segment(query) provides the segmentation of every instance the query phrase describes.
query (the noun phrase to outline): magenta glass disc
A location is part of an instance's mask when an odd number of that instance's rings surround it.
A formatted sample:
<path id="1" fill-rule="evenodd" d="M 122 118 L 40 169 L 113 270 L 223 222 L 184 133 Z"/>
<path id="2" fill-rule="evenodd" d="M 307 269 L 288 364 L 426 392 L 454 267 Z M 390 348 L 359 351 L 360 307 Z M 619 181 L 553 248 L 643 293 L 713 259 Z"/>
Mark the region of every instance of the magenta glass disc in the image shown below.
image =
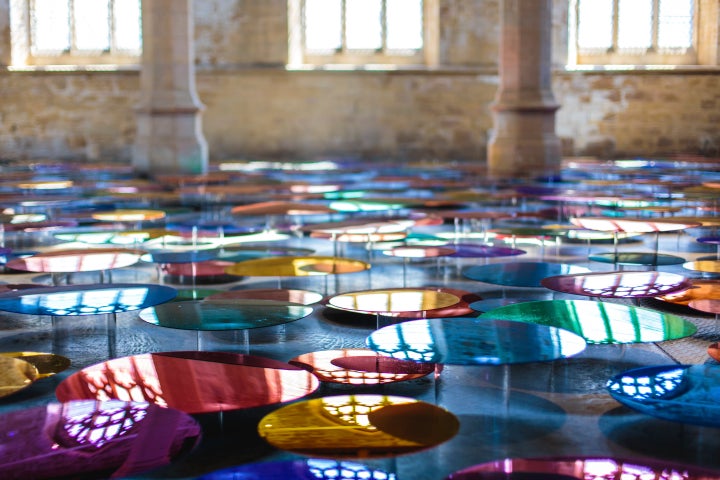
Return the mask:
<path id="1" fill-rule="evenodd" d="M 555 458 L 519 459 L 505 459 L 472 466 L 449 475 L 445 480 L 560 480 L 583 479 L 684 479 L 709 480 L 718 478 L 718 473 L 688 465 L 662 460 L 634 459 L 603 457 L 559 457 Z"/>
<path id="2" fill-rule="evenodd" d="M 70 478 L 99 478 L 124 477 L 167 464 L 177 457 L 191 450 L 199 441 L 202 431 L 197 422 L 190 416 L 177 410 L 146 403 L 124 402 L 115 400 L 106 402 L 86 401 L 55 403 L 19 410 L 0 416 L 0 477 L 7 480 Z"/>
<path id="3" fill-rule="evenodd" d="M 258 407 L 297 399 L 313 392 L 320 383 L 311 373 L 289 364 L 260 357 L 221 352 L 168 352 L 139 355 L 115 359 L 85 368 L 65 379 L 56 389 L 56 397 L 63 402 L 82 399 L 108 400 L 113 399 L 151 402 L 194 414 Z"/>
<path id="4" fill-rule="evenodd" d="M 692 281 L 685 277 L 674 273 L 653 271 L 621 271 L 617 272 L 606 272 L 551 276 L 541 280 L 541 285 L 549 289 L 565 293 L 594 297 L 617 298 L 629 298 L 654 297 L 676 293 L 686 290 L 692 286 Z"/>

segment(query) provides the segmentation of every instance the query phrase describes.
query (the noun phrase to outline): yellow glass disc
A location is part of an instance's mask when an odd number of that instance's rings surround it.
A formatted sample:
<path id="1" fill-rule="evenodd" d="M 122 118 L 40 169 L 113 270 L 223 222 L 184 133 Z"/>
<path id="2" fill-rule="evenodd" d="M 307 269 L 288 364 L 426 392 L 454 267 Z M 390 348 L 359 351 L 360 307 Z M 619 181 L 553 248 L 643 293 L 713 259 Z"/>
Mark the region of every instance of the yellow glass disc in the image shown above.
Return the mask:
<path id="1" fill-rule="evenodd" d="M 450 293 L 429 289 L 416 289 L 408 288 L 404 289 L 372 290 L 347 293 L 335 296 L 329 300 L 329 304 L 334 307 L 356 312 L 371 313 L 383 313 L 420 312 L 448 307 L 459 303 L 461 299 Z"/>
<path id="2" fill-rule="evenodd" d="M 18 358 L 32 364 L 38 371 L 38 378 L 44 378 L 61 372 L 68 368 L 71 363 L 69 359 L 63 356 L 50 353 L 34 352 L 1 352 L 0 356 L 11 358 Z"/>
<path id="3" fill-rule="evenodd" d="M 127 209 L 123 210 L 118 210 L 103 212 L 93 213 L 92 218 L 103 221 L 119 222 L 128 221 L 141 221 L 158 220 L 165 217 L 165 212 L 157 210 L 138 210 Z"/>
<path id="4" fill-rule="evenodd" d="M 0 398 L 3 398 L 27 387 L 38 378 L 39 374 L 37 368 L 30 363 L 22 359 L 0 356 Z"/>
<path id="5" fill-rule="evenodd" d="M 370 268 L 370 264 L 357 260 L 347 258 L 315 256 L 306 257 L 282 256 L 248 260 L 236 263 L 225 270 L 227 274 L 241 276 L 304 276 L 349 273 L 359 272 Z"/>
<path id="6" fill-rule="evenodd" d="M 685 262 L 682 267 L 688 270 L 703 272 L 708 273 L 720 273 L 720 261 L 712 260 L 703 260 L 699 261 Z"/>
<path id="7" fill-rule="evenodd" d="M 433 447 L 452 438 L 459 430 L 459 422 L 455 416 L 442 408 L 410 398 L 390 396 L 362 394 L 324 397 L 291 404 L 267 415 L 260 421 L 258 429 L 261 436 L 274 446 L 280 449 L 302 454 L 341 458 L 358 458 L 379 457 L 412 452 Z"/>

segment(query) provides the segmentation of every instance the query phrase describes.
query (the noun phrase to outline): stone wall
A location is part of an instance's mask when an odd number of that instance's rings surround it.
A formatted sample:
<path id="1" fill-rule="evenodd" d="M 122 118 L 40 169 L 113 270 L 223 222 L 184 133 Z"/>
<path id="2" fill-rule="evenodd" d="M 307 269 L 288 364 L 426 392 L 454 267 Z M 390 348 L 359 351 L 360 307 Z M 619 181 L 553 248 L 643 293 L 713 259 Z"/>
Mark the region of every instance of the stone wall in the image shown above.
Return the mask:
<path id="1" fill-rule="evenodd" d="M 497 86 L 497 63 L 499 8 L 497 0 L 442 0 L 440 11 L 440 67 L 433 71 L 287 71 L 287 0 L 195 0 L 195 22 L 198 93 L 205 106 L 203 128 L 212 160 L 284 156 L 301 159 L 316 155 L 357 154 L 373 157 L 484 159 L 488 133 L 492 126 L 490 109 Z M 717 154 L 720 143 L 718 104 L 720 75 L 711 70 L 701 72 L 613 73 L 564 72 L 558 67 L 554 81 L 555 94 L 562 107 L 557 114 L 557 131 L 569 155 L 635 156 L 692 153 Z M 128 161 L 134 136 L 138 81 L 138 72 L 32 72 L 0 71 L 0 158 L 43 157 Z M 562 65 L 562 45 L 567 12 L 563 0 L 557 0 L 559 7 L 555 18 L 556 66 Z M 1 18 L 7 11 L 7 0 L 0 0 L 0 61 L 8 57 L 8 36 Z"/>

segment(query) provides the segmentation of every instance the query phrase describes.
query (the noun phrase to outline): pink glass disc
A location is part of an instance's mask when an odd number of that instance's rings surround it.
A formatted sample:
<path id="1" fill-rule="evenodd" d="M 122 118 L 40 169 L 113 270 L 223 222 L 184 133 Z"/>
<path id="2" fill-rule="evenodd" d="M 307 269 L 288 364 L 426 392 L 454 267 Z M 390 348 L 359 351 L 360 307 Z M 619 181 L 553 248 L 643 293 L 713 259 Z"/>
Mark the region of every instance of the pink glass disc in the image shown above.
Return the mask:
<path id="1" fill-rule="evenodd" d="M 414 362 L 384 363 L 382 368 L 365 368 L 369 362 L 377 365 L 390 357 L 384 357 L 368 349 L 339 349 L 313 352 L 294 357 L 289 363 L 305 369 L 315 374 L 321 381 L 334 383 L 356 385 L 375 385 L 409 380 L 422 377 L 433 371 L 433 364 L 418 364 Z M 398 371 L 383 371 L 394 369 Z M 354 359 L 360 359 L 356 363 Z"/>
<path id="2" fill-rule="evenodd" d="M 139 401 L 152 402 L 192 414 L 251 408 L 294 400 L 312 393 L 320 383 L 311 373 L 289 364 L 259 357 L 221 352 L 168 352 L 164 353 L 145 354 L 115 359 L 85 368 L 64 380 L 56 389 L 56 396 L 62 402 L 81 399 Z"/>
<path id="3" fill-rule="evenodd" d="M 572 223 L 587 229 L 592 230 L 614 232 L 639 233 L 664 232 L 681 230 L 701 226 L 700 222 L 683 222 L 667 220 L 662 220 L 624 219 L 605 217 L 577 217 L 570 219 Z"/>
<path id="4" fill-rule="evenodd" d="M 678 274 L 654 271 L 622 271 L 620 272 L 607 272 L 552 276 L 542 280 L 541 285 L 549 289 L 565 293 L 594 297 L 617 298 L 629 298 L 654 297 L 676 293 L 686 290 L 692 286 L 691 280 Z"/>
<path id="5" fill-rule="evenodd" d="M 418 246 L 400 246 L 384 252 L 386 255 L 405 258 L 427 258 L 442 257 L 450 255 L 457 251 L 452 247 Z"/>
<path id="6" fill-rule="evenodd" d="M 14 270 L 49 273 L 68 273 L 98 271 L 131 266 L 138 262 L 143 252 L 118 248 L 101 249 L 81 249 L 56 251 L 37 254 L 27 257 L 12 259 L 5 266 Z"/>
<path id="7" fill-rule="evenodd" d="M 716 314 L 720 314 L 720 299 L 700 299 L 698 300 L 694 300 L 689 302 L 688 307 L 707 313 Z"/>
<path id="8" fill-rule="evenodd" d="M 218 260 L 209 260 L 209 261 L 182 263 L 168 263 L 162 265 L 162 272 L 168 275 L 192 277 L 204 277 L 223 276 L 228 275 L 225 270 L 234 264 L 233 262 L 222 261 Z"/>
<path id="9" fill-rule="evenodd" d="M 345 369 L 367 372 L 380 373 L 386 373 L 398 375 L 417 374 L 428 374 L 434 371 L 434 364 L 420 363 L 376 355 L 370 355 L 366 356 L 356 356 L 336 358 L 331 361 L 332 364 Z"/>

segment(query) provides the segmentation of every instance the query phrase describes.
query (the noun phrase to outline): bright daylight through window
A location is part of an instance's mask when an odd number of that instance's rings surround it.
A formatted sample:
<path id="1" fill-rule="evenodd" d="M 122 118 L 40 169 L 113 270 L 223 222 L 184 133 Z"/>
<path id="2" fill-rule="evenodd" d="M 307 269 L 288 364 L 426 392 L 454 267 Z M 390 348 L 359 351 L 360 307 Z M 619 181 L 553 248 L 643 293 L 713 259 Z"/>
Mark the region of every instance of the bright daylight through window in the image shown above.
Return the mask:
<path id="1" fill-rule="evenodd" d="M 571 5 L 571 38 L 575 44 L 571 46 L 571 60 L 579 64 L 657 65 L 668 64 L 697 64 L 695 43 L 696 33 L 696 6 L 694 0 L 572 0 Z"/>

